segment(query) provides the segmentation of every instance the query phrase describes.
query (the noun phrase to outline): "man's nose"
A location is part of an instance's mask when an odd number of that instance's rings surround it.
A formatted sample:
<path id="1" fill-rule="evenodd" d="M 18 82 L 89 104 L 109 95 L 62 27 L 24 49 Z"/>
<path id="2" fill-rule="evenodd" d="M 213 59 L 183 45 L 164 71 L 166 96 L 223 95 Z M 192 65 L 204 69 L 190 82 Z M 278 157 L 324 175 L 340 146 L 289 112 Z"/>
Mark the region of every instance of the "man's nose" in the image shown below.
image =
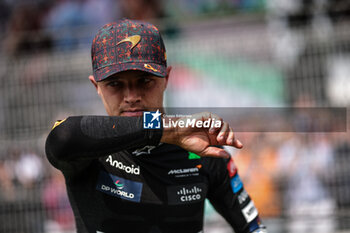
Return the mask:
<path id="1" fill-rule="evenodd" d="M 125 102 L 129 103 L 130 104 L 140 102 L 141 98 L 140 94 L 137 88 L 130 86 L 128 88 L 127 87 L 125 91 L 124 98 Z"/>

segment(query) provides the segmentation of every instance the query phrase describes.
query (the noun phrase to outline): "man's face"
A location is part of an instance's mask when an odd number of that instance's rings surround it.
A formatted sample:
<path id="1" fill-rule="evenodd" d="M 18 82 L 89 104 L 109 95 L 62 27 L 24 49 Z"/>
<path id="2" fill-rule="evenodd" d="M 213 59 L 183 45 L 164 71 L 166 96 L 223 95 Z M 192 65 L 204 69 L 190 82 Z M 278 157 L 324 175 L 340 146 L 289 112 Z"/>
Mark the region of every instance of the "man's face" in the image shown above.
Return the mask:
<path id="1" fill-rule="evenodd" d="M 168 67 L 167 72 L 167 76 L 163 78 L 158 77 L 146 72 L 140 71 L 135 71 L 131 70 L 118 73 L 100 82 L 96 82 L 92 75 L 89 78 L 96 88 L 97 92 L 101 98 L 108 115 L 113 116 L 142 116 L 143 111 L 154 110 L 154 108 L 162 108 L 163 104 L 163 94 L 166 88 L 171 67 Z"/>

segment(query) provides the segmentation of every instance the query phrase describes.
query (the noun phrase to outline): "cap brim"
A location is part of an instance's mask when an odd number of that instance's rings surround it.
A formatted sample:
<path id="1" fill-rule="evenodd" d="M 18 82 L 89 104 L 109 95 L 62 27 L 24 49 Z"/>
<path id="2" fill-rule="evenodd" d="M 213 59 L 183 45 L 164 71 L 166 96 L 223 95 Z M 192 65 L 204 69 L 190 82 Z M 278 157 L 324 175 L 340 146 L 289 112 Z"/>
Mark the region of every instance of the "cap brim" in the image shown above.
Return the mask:
<path id="1" fill-rule="evenodd" d="M 147 72 L 160 77 L 164 78 L 166 75 L 166 66 L 157 64 L 155 63 L 137 63 L 131 62 L 129 63 L 125 63 L 117 64 L 105 67 L 94 72 L 94 77 L 97 82 L 101 81 L 117 73 L 130 70 L 137 70 Z"/>

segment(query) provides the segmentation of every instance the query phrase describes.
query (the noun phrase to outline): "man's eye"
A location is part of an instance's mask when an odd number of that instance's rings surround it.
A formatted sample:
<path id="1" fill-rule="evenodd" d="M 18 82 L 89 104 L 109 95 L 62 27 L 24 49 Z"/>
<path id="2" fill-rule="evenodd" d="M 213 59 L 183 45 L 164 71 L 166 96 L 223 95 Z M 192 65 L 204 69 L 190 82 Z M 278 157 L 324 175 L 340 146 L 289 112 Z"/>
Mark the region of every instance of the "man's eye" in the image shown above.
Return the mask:
<path id="1" fill-rule="evenodd" d="M 153 80 L 150 78 L 143 78 L 139 80 L 140 84 L 148 84 Z"/>
<path id="2" fill-rule="evenodd" d="M 122 83 L 117 81 L 110 81 L 112 82 L 108 82 L 107 85 L 113 87 L 121 87 L 122 85 Z"/>
<path id="3" fill-rule="evenodd" d="M 143 81 L 144 83 L 148 83 L 152 81 L 151 80 L 150 78 L 144 78 Z"/>

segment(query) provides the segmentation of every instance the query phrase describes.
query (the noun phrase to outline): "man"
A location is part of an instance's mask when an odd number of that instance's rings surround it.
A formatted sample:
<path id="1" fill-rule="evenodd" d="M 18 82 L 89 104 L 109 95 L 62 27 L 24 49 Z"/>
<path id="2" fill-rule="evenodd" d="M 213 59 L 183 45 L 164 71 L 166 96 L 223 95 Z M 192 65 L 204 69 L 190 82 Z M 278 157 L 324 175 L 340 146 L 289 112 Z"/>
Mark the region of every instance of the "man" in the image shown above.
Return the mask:
<path id="1" fill-rule="evenodd" d="M 242 185 L 233 162 L 225 150 L 211 145 L 228 145 L 241 148 L 242 144 L 236 139 L 230 126 L 217 116 L 209 113 L 196 114 L 192 118 L 195 122 L 214 121 L 214 117 L 220 124 L 211 124 L 208 128 L 192 127 L 173 127 L 154 129 L 143 129 L 143 113 L 150 110 L 159 109 L 163 112 L 163 96 L 172 67 L 167 67 L 165 48 L 161 37 L 156 27 L 148 23 L 128 20 L 123 20 L 103 26 L 94 38 L 92 46 L 92 61 L 94 75 L 89 77 L 102 101 L 109 116 L 76 116 L 57 122 L 47 139 L 46 146 L 47 156 L 52 165 L 61 170 L 65 176 L 68 194 L 75 216 L 78 232 L 158 232 L 195 233 L 202 232 L 203 226 L 204 199 L 208 198 L 219 213 L 227 220 L 237 233 L 254 232 L 264 232 L 264 228 L 260 223 L 257 211 Z M 160 115 L 158 111 L 152 114 L 155 120 Z M 177 122 L 184 120 L 175 118 Z"/>

